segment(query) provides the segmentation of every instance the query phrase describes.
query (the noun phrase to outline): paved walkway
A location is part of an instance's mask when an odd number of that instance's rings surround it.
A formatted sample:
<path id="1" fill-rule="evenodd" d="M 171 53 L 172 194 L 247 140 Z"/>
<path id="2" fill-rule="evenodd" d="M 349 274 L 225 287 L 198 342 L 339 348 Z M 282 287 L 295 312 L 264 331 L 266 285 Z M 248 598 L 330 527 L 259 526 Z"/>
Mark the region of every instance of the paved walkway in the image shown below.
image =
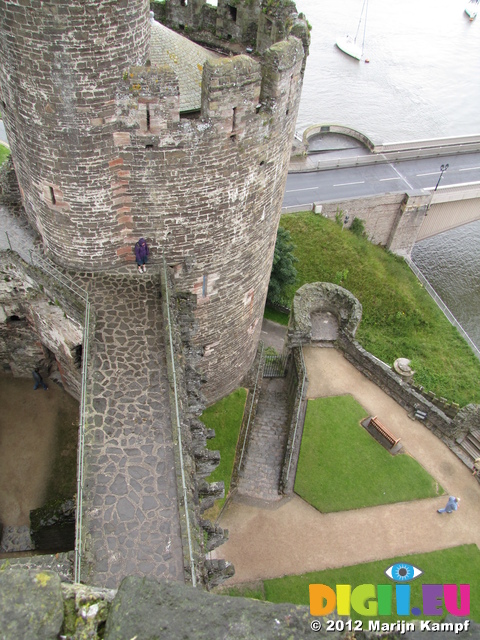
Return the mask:
<path id="1" fill-rule="evenodd" d="M 245 465 L 238 484 L 237 493 L 242 496 L 268 501 L 276 501 L 282 498 L 278 491 L 281 470 L 288 433 L 287 419 L 288 415 L 286 379 L 282 378 L 263 379 L 251 438 L 247 452 Z"/>
<path id="2" fill-rule="evenodd" d="M 132 266 L 131 276 L 99 275 L 88 279 L 88 287 L 97 318 L 89 378 L 85 458 L 84 531 L 86 550 L 84 563 L 88 568 L 87 582 L 100 586 L 116 588 L 125 575 L 144 575 L 155 578 L 184 581 L 183 562 L 169 402 L 158 279 L 147 274 L 139 276 Z"/>
<path id="3" fill-rule="evenodd" d="M 442 497 L 329 514 L 322 514 L 296 496 L 278 503 L 276 509 L 267 509 L 235 502 L 230 503 L 219 522 L 221 526 L 229 529 L 229 540 L 212 553 L 212 557 L 221 557 L 235 563 L 236 575 L 227 583 L 232 584 L 348 565 L 414 553 L 431 551 L 468 543 L 480 544 L 480 485 L 472 476 L 468 468 L 438 439 L 421 423 L 411 420 L 403 409 L 359 372 L 336 349 L 308 348 L 304 352 L 309 382 L 308 397 L 313 398 L 350 393 L 372 414 L 376 414 L 402 441 L 406 450 L 451 494 L 461 498 L 458 512 L 450 515 L 437 513 L 436 509 L 446 504 L 446 498 Z"/>

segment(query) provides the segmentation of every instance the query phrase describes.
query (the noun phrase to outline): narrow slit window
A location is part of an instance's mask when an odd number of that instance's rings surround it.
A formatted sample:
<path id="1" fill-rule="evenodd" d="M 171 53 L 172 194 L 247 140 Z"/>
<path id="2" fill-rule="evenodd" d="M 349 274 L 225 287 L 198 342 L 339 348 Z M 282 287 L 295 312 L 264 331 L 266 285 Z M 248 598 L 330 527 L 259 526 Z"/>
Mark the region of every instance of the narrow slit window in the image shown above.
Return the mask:
<path id="1" fill-rule="evenodd" d="M 233 108 L 232 123 L 232 134 L 236 133 L 235 132 L 236 126 L 236 107 Z"/>
<path id="2" fill-rule="evenodd" d="M 237 8 L 230 5 L 228 5 L 228 6 L 232 20 L 235 22 L 236 22 L 237 16 Z"/>
<path id="3" fill-rule="evenodd" d="M 287 104 L 286 113 L 287 116 L 289 113 L 289 111 L 292 93 L 293 78 L 293 74 L 290 78 L 289 88 Z"/>
<path id="4" fill-rule="evenodd" d="M 150 107 L 148 103 L 146 105 L 146 119 L 147 131 L 150 131 L 150 124 L 151 122 Z"/>
<path id="5" fill-rule="evenodd" d="M 54 205 L 56 204 L 56 200 L 55 193 L 53 187 L 50 186 L 49 188 L 51 201 Z"/>
<path id="6" fill-rule="evenodd" d="M 203 298 L 207 297 L 207 296 L 208 276 L 206 275 L 203 276 L 202 291 L 202 296 Z"/>

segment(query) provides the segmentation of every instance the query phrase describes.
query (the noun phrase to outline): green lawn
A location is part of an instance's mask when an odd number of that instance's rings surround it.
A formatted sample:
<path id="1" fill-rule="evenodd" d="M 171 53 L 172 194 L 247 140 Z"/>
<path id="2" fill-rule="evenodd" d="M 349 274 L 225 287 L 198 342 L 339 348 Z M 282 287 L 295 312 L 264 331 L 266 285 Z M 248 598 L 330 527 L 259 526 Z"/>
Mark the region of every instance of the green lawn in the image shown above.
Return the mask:
<path id="1" fill-rule="evenodd" d="M 341 396 L 309 400 L 307 410 L 295 483 L 295 492 L 321 512 L 334 512 L 432 497 L 443 494 L 443 490 L 427 472 L 412 458 L 405 453 L 392 456 L 359 424 L 369 413 L 350 395 Z"/>
<path id="2" fill-rule="evenodd" d="M 363 347 L 390 365 L 399 357 L 410 358 L 416 373 L 414 381 L 439 395 L 462 405 L 480 402 L 480 364 L 469 347 L 444 316 L 402 259 L 360 237 L 319 215 L 304 213 L 282 215 L 281 226 L 289 230 L 295 247 L 297 275 L 297 283 L 288 287 L 287 298 L 290 304 L 297 289 L 305 283 L 323 281 L 340 284 L 351 291 L 363 305 L 363 317 L 356 336 Z"/>
<path id="3" fill-rule="evenodd" d="M 264 312 L 264 317 L 269 320 L 271 320 L 281 325 L 288 326 L 289 315 L 278 311 L 267 306 L 266 305 Z"/>
<path id="4" fill-rule="evenodd" d="M 0 144 L 0 166 L 5 161 L 10 154 L 10 150 L 6 147 L 4 145 Z"/>
<path id="5" fill-rule="evenodd" d="M 422 607 L 421 584 L 471 584 L 470 604 L 471 603 L 470 619 L 480 623 L 480 598 L 478 593 L 480 569 L 480 551 L 476 545 L 470 544 L 433 552 L 392 558 L 353 566 L 267 580 L 248 587 L 230 589 L 224 593 L 231 596 L 246 596 L 277 603 L 286 602 L 301 605 L 309 605 L 309 584 L 325 584 L 334 589 L 336 584 L 349 584 L 353 587 L 363 584 L 393 584 L 385 575 L 385 571 L 392 565 L 399 562 L 412 564 L 424 573 L 411 582 L 411 607 Z M 394 622 L 400 618 L 395 614 L 389 617 L 385 616 L 378 619 L 385 622 Z M 352 619 L 360 618 L 352 610 Z M 396 605 L 394 600 L 392 607 L 394 613 Z M 405 618 L 402 615 L 401 619 L 415 619 L 415 617 Z"/>
<path id="6" fill-rule="evenodd" d="M 225 485 L 225 497 L 228 494 L 239 432 L 241 427 L 247 394 L 247 389 L 240 388 L 205 410 L 200 418 L 207 427 L 215 430 L 215 438 L 207 440 L 207 448 L 211 450 L 220 450 L 221 460 L 216 470 L 207 478 L 207 482 L 215 482 L 223 480 Z M 214 521 L 226 500 L 217 500 L 214 507 L 206 512 L 205 517 Z"/>

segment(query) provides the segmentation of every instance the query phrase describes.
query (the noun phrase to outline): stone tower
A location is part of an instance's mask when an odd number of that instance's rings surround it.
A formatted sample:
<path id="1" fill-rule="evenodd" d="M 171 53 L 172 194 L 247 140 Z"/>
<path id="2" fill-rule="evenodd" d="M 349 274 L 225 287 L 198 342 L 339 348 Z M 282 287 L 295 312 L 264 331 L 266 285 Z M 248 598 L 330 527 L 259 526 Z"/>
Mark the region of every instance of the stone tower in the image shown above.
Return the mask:
<path id="1" fill-rule="evenodd" d="M 169 64 L 157 63 L 158 46 L 152 44 L 160 26 L 150 18 L 148 0 L 0 0 L 0 100 L 24 207 L 29 223 L 40 233 L 45 252 L 59 265 L 70 270 L 101 271 L 132 264 L 134 241 L 143 235 L 150 244 L 153 268 L 161 267 L 163 255 L 174 272 L 178 290 L 191 293 L 196 303 L 196 328 L 191 340 L 200 357 L 207 401 L 212 402 L 236 388 L 252 363 L 258 342 L 303 77 L 308 30 L 290 0 L 244 2 L 219 0 L 217 9 L 202 1 L 166 1 L 163 12 L 173 26 L 205 42 L 208 36 L 216 47 L 231 45 L 243 55 L 208 57 L 198 67 L 197 95 L 185 110 L 180 80 L 190 71 L 168 47 Z"/>

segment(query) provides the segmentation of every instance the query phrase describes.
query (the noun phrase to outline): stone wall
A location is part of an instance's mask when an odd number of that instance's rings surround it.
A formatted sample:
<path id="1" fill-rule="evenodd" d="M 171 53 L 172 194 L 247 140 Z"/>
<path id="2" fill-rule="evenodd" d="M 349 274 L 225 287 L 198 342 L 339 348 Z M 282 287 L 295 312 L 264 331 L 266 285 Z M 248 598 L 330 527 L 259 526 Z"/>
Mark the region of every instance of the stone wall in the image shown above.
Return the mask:
<path id="1" fill-rule="evenodd" d="M 207 449 L 206 440 L 215 436 L 214 432 L 209 432 L 198 417 L 205 407 L 205 400 L 202 394 L 202 379 L 193 365 L 200 358 L 191 353 L 188 359 L 189 365 L 185 366 L 185 353 L 194 349 L 191 339 L 196 325 L 194 314 L 195 302 L 194 297 L 183 294 L 175 290 L 173 275 L 165 266 L 162 270 L 161 286 L 165 340 L 167 347 L 167 369 L 170 388 L 170 412 L 172 419 L 177 481 L 177 493 L 179 497 L 180 522 L 186 579 L 191 581 L 194 573 L 199 583 L 209 588 L 218 584 L 235 573 L 232 564 L 225 561 L 211 561 L 206 559 L 207 552 L 222 544 L 228 536 L 228 532 L 202 517 L 203 512 L 212 506 L 215 500 L 224 497 L 223 482 L 209 483 L 204 479 L 218 466 L 220 459 L 219 452 Z"/>
<path id="2" fill-rule="evenodd" d="M 148 0 L 86 0 L 71 2 L 1 0 L 2 26 L 0 30 L 0 104 L 27 217 L 32 225 L 41 235 L 46 251 L 62 265 L 79 266 L 92 271 L 117 261 L 116 251 L 124 236 L 124 227 L 120 221 L 117 180 L 112 180 L 110 165 L 117 157 L 113 136 L 115 129 L 115 96 L 122 74 L 131 64 L 146 63 L 150 33 Z M 106 216 L 110 224 L 104 224 Z"/>
<path id="3" fill-rule="evenodd" d="M 223 50 L 238 53 L 238 45 L 254 50 L 261 54 L 273 44 L 293 34 L 301 40 L 307 55 L 310 41 L 309 27 L 303 14 L 298 14 L 293 0 L 219 0 L 216 7 L 208 3 L 208 0 L 165 0 L 165 2 L 151 2 L 151 7 L 156 19 L 171 28 L 183 33 L 195 41 L 217 47 Z"/>
<path id="4" fill-rule="evenodd" d="M 80 396 L 81 363 L 78 357 L 81 353 L 83 338 L 83 311 L 81 305 L 66 289 L 39 270 L 27 264 L 15 254 L 9 251 L 0 253 L 0 367 L 18 377 L 31 377 L 33 368 L 39 367 L 43 375 L 47 375 L 54 365 L 60 374 L 63 387 L 78 400 Z"/>
<path id="5" fill-rule="evenodd" d="M 175 274 L 178 288 L 196 295 L 198 328 L 193 342 L 204 351 L 202 369 L 209 378 L 204 393 L 210 403 L 235 389 L 253 361 L 259 336 L 288 165 L 290 142 L 293 135 L 300 91 L 303 50 L 299 40 L 292 38 L 274 45 L 267 53 L 263 65 L 244 55 L 204 64 L 202 89 L 202 117 L 196 120 L 182 118 L 178 108 L 178 91 L 175 78 L 170 71 L 160 67 L 132 68 L 119 101 L 124 132 L 117 137 L 118 163 L 114 170 L 129 178 L 123 179 L 126 204 L 125 223 L 150 242 L 153 262 L 164 252 L 169 264 L 176 267 Z M 123 253 L 130 257 L 133 238 L 127 238 Z M 149 107 L 149 128 L 145 115 L 146 103 Z"/>
<path id="6" fill-rule="evenodd" d="M 344 225 L 348 228 L 356 217 L 364 221 L 366 234 L 372 243 L 381 245 L 397 253 L 409 254 L 415 242 L 418 231 L 427 212 L 431 197 L 430 193 L 410 192 L 406 194 L 401 192 L 347 199 L 322 203 L 321 214 L 333 220 L 340 211 L 343 221 L 348 214 L 349 221 Z"/>
<path id="7" fill-rule="evenodd" d="M 11 156 L 9 156 L 1 166 L 0 169 L 0 202 L 3 204 L 9 205 L 14 208 L 21 206 L 21 195 L 15 170 Z"/>
<path id="8" fill-rule="evenodd" d="M 289 495 L 293 493 L 297 467 L 307 406 L 307 400 L 306 395 L 308 387 L 308 381 L 305 366 L 300 348 L 296 347 L 291 350 L 288 375 L 290 383 L 289 386 L 290 391 L 289 396 L 289 427 L 288 436 L 280 478 L 279 488 L 282 493 Z"/>

